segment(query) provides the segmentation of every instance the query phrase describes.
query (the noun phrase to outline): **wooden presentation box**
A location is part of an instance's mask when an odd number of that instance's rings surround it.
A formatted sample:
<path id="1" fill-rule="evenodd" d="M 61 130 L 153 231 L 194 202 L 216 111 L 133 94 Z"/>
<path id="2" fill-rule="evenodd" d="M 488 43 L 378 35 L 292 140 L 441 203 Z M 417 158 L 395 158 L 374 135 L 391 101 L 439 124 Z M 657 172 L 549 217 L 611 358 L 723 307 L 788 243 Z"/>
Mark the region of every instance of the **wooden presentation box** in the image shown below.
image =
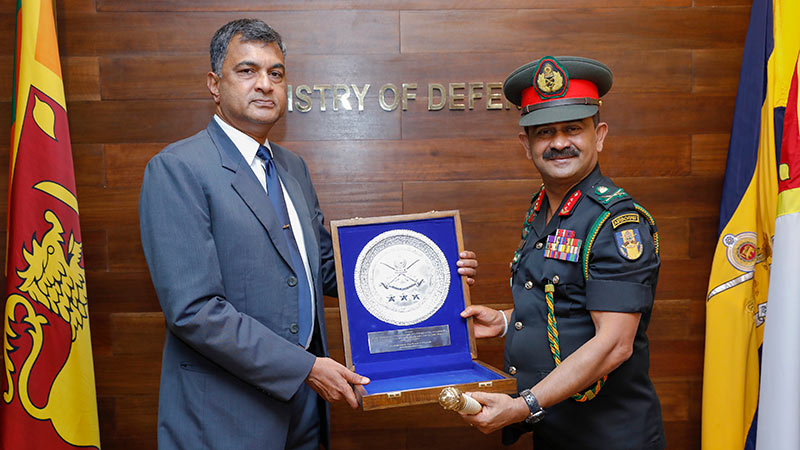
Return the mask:
<path id="1" fill-rule="evenodd" d="M 464 391 L 516 393 L 516 379 L 477 360 L 472 321 L 461 318 L 460 313 L 470 302 L 466 280 L 457 273 L 457 262 L 463 245 L 459 211 L 434 212 L 427 213 L 331 221 L 346 362 L 348 368 L 370 378 L 370 384 L 357 387 L 364 410 L 378 409 L 436 402 L 443 387 L 455 386 Z"/>

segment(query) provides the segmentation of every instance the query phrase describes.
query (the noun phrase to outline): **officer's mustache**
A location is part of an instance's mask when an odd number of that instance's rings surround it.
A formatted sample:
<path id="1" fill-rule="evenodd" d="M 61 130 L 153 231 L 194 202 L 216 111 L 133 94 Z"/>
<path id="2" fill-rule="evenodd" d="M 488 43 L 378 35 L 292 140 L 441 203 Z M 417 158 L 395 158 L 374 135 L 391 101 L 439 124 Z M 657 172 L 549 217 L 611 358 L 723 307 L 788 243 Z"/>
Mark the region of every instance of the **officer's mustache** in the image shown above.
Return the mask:
<path id="1" fill-rule="evenodd" d="M 548 148 L 542 155 L 542 159 L 547 160 L 556 158 L 571 157 L 575 156 L 576 157 L 580 155 L 580 151 L 575 145 L 569 145 L 571 146 L 562 149 Z"/>

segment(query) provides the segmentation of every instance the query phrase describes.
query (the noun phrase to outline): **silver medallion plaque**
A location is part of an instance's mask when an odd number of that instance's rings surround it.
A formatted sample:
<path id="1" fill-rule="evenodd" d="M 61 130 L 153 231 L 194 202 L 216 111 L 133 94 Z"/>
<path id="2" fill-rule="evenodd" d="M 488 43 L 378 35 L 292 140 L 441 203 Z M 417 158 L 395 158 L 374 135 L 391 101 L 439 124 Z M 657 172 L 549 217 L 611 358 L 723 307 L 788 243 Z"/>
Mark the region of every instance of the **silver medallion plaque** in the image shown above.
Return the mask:
<path id="1" fill-rule="evenodd" d="M 356 291 L 363 306 L 375 317 L 382 321 L 399 326 L 407 326 L 419 323 L 432 316 L 443 304 L 449 291 L 450 281 L 450 270 L 443 252 L 434 242 L 422 234 L 408 229 L 396 229 L 381 233 L 364 246 L 356 261 L 354 277 Z"/>

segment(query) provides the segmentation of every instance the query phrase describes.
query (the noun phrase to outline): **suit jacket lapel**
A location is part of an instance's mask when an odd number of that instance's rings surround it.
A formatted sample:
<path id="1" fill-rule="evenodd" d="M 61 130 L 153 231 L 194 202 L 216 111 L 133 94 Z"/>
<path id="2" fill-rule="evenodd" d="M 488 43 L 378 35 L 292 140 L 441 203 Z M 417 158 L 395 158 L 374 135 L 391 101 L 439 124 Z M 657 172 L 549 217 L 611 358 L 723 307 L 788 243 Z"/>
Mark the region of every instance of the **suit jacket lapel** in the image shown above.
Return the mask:
<path id="1" fill-rule="evenodd" d="M 239 151 L 213 118 L 207 129 L 210 136 L 220 152 L 222 166 L 231 171 L 235 174 L 231 184 L 233 188 L 242 199 L 266 230 L 268 235 L 282 257 L 291 268 L 292 262 L 287 242 L 283 234 L 282 226 L 278 221 L 277 216 L 260 183 L 242 157 Z"/>

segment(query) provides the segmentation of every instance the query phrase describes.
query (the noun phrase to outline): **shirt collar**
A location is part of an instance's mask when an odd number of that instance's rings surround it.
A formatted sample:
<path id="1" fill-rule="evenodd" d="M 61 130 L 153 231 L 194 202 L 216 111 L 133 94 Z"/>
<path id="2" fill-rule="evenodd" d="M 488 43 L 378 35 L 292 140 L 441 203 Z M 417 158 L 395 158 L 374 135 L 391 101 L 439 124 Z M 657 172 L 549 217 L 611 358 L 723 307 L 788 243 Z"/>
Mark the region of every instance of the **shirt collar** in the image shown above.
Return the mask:
<path id="1" fill-rule="evenodd" d="M 214 119 L 233 143 L 242 155 L 248 165 L 252 165 L 256 158 L 256 154 L 260 145 L 262 145 L 251 137 L 227 123 L 222 118 L 215 114 Z M 267 139 L 263 145 L 269 150 L 270 155 L 274 157 L 269 141 Z"/>
<path id="2" fill-rule="evenodd" d="M 583 192 L 587 191 L 587 189 L 594 186 L 603 176 L 598 162 L 595 166 L 591 173 L 588 175 L 571 190 L 570 194 L 576 190 L 580 190 Z"/>

